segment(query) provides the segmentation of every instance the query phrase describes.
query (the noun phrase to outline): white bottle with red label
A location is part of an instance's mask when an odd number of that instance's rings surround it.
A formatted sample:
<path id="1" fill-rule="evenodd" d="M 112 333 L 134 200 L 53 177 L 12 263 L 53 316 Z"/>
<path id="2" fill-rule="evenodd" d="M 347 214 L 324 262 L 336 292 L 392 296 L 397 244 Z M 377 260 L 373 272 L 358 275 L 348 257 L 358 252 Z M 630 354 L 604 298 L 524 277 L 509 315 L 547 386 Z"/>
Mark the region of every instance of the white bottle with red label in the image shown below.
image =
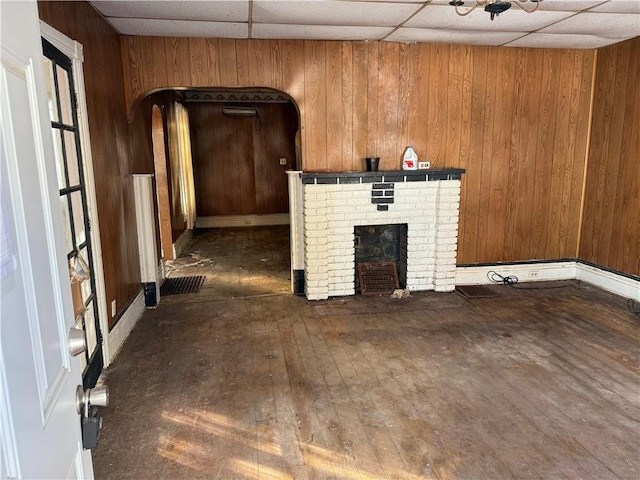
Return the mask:
<path id="1" fill-rule="evenodd" d="M 405 151 L 403 157 L 403 161 L 402 166 L 403 170 L 417 170 L 418 166 L 418 157 L 412 146 L 408 146 Z"/>

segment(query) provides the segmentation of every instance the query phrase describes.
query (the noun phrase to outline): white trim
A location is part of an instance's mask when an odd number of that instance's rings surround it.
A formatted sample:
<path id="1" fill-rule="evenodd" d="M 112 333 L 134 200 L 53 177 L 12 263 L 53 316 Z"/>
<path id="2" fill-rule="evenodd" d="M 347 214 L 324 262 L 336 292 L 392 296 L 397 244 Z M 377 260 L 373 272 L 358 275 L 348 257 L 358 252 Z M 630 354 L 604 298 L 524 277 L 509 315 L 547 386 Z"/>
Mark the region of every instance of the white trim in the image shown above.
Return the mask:
<path id="1" fill-rule="evenodd" d="M 145 309 L 144 292 L 141 290 L 123 313 L 119 320 L 114 327 L 108 334 L 108 339 L 110 346 L 109 352 L 110 356 L 105 359 L 105 367 L 110 365 L 113 361 L 127 338 Z"/>
<path id="2" fill-rule="evenodd" d="M 199 215 L 196 222 L 196 228 L 236 227 L 251 226 L 290 225 L 289 213 L 280 213 L 278 214 L 266 214 L 244 215 L 212 216 L 203 217 Z"/>
<path id="3" fill-rule="evenodd" d="M 640 280 L 635 280 L 625 276 L 621 275 L 596 267 L 579 262 L 577 262 L 576 275 L 576 279 L 593 285 L 608 291 L 624 297 L 633 299 L 635 301 L 640 302 Z"/>
<path id="4" fill-rule="evenodd" d="M 20 464 L 18 451 L 19 451 L 16 440 L 15 431 L 11 409 L 10 391 L 6 380 L 5 367 L 5 363 L 2 350 L 2 346 L 0 343 L 0 425 L 2 425 L 0 432 L 0 478 L 21 478 Z"/>
<path id="5" fill-rule="evenodd" d="M 103 356 L 104 360 L 111 357 L 111 349 L 106 332 L 109 332 L 107 303 L 100 232 L 91 145 L 83 68 L 83 45 L 73 40 L 44 22 L 40 21 L 40 35 L 57 48 L 71 60 L 74 85 L 76 90 L 77 109 L 79 133 L 85 178 L 85 188 L 87 199 L 87 205 L 91 228 L 89 233 L 92 247 L 94 276 L 96 288 L 97 306 L 101 330 L 104 338 L 103 347 Z"/>
<path id="6" fill-rule="evenodd" d="M 303 192 L 301 176 L 302 171 L 287 171 L 288 177 L 289 207 L 290 212 L 289 215 L 290 231 L 292 283 L 292 292 L 293 290 L 293 270 L 304 270 L 304 227 L 303 204 Z"/>
<path id="7" fill-rule="evenodd" d="M 185 229 L 182 233 L 176 240 L 173 245 L 173 249 L 174 259 L 179 257 L 185 249 L 187 245 L 191 239 L 193 234 L 193 230 L 189 229 Z"/>
<path id="8" fill-rule="evenodd" d="M 568 261 L 566 262 L 558 262 L 548 263 L 544 262 L 536 263 L 508 264 L 499 264 L 484 266 L 472 266 L 456 267 L 456 285 L 478 285 L 495 283 L 488 278 L 488 272 L 494 271 L 503 276 L 513 275 L 517 276 L 520 282 L 561 280 L 576 279 L 576 261 Z"/>
<path id="9" fill-rule="evenodd" d="M 158 263 L 157 254 L 155 219 L 154 215 L 153 174 L 133 174 L 133 181 L 137 236 L 141 279 L 141 283 L 157 282 L 157 267 Z"/>
<path id="10" fill-rule="evenodd" d="M 43 21 L 41 19 L 40 24 L 40 28 L 41 36 L 49 42 L 66 56 L 73 60 L 77 60 L 82 63 L 84 61 L 83 52 L 83 48 L 81 44 L 68 37 Z"/>
<path id="11" fill-rule="evenodd" d="M 640 301 L 640 280 L 633 279 L 623 275 L 608 271 L 602 268 L 585 264 L 579 261 L 561 261 L 557 262 L 548 262 L 513 264 L 501 264 L 477 266 L 468 266 L 456 267 L 456 285 L 471 285 L 492 284 L 487 275 L 490 271 L 494 271 L 503 276 L 513 275 L 517 276 L 520 282 L 562 280 L 580 280 L 618 295 Z"/>

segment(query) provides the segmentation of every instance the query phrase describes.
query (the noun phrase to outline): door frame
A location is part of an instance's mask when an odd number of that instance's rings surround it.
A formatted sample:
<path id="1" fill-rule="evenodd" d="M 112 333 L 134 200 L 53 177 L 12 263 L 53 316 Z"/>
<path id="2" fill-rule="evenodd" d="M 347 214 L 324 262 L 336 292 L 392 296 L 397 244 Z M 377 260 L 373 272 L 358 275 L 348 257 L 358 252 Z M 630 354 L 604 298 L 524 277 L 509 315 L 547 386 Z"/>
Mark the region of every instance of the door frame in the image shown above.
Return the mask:
<path id="1" fill-rule="evenodd" d="M 72 61 L 72 73 L 76 97 L 79 135 L 82 152 L 82 160 L 85 178 L 85 185 L 87 201 L 87 211 L 91 226 L 89 233 L 93 254 L 93 264 L 100 328 L 103 334 L 102 352 L 105 368 L 112 362 L 112 354 L 109 343 L 109 333 L 105 283 L 99 225 L 92 154 L 89 129 L 83 68 L 84 57 L 82 44 L 70 38 L 44 22 L 40 20 L 40 28 L 41 36 L 59 50 Z"/>

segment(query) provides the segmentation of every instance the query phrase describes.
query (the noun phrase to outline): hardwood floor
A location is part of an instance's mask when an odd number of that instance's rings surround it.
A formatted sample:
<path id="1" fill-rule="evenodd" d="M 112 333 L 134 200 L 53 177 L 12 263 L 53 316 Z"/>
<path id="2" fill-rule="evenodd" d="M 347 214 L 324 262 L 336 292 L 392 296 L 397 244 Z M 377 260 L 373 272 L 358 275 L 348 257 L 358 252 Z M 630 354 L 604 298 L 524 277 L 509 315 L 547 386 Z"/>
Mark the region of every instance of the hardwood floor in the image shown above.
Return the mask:
<path id="1" fill-rule="evenodd" d="M 494 286 L 497 297 L 469 300 L 456 293 L 417 293 L 407 299 L 353 297 L 314 302 L 290 295 L 237 296 L 210 300 L 200 294 L 166 297 L 157 309 L 146 311 L 106 375 L 111 391 L 111 406 L 104 409 L 104 428 L 94 458 L 96 478 L 338 479 L 475 479 L 532 478 L 637 479 L 640 475 L 640 336 L 638 319 L 628 312 L 623 299 L 583 283 L 557 282 L 562 288 L 535 290 Z"/>

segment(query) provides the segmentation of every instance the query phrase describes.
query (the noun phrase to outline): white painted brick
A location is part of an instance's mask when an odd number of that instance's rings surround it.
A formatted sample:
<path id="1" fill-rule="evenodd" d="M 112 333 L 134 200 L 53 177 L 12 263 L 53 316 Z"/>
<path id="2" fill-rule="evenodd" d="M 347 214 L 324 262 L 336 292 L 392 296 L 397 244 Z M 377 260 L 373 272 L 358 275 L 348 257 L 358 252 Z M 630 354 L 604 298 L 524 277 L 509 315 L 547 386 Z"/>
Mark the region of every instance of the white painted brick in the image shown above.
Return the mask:
<path id="1" fill-rule="evenodd" d="M 310 292 L 308 291 L 306 294 L 307 299 L 310 300 L 323 300 L 328 298 L 328 292 L 314 292 L 316 291 Z"/>
<path id="2" fill-rule="evenodd" d="M 330 296 L 334 297 L 343 296 L 353 295 L 355 294 L 354 289 L 353 287 L 349 288 L 350 287 L 344 287 L 342 288 L 337 288 L 333 289 L 329 292 Z"/>
<path id="3" fill-rule="evenodd" d="M 312 271 L 314 269 L 320 269 L 324 270 L 326 267 L 326 262 L 324 259 L 312 258 L 307 258 L 306 263 L 306 267 L 308 271 Z"/>
<path id="4" fill-rule="evenodd" d="M 343 235 L 345 236 L 354 234 L 354 230 L 352 226 L 348 225 L 343 225 L 342 222 L 335 222 L 335 224 L 331 230 L 331 234 L 337 236 Z"/>
<path id="5" fill-rule="evenodd" d="M 455 285 L 454 283 L 448 284 L 448 283 L 443 285 L 439 284 L 436 284 L 434 290 L 437 292 L 450 292 L 455 290 Z"/>
<path id="6" fill-rule="evenodd" d="M 436 270 L 439 271 L 451 265 L 455 265 L 456 257 L 457 256 L 453 255 L 449 257 L 443 257 L 441 253 L 436 253 L 436 260 L 435 262 Z M 456 252 L 451 252 L 454 253 Z"/>
<path id="7" fill-rule="evenodd" d="M 449 224 L 450 223 L 443 223 L 445 224 L 440 224 L 437 228 L 438 233 L 443 232 L 456 232 L 457 230 L 457 224 L 453 223 Z"/>
<path id="8" fill-rule="evenodd" d="M 326 232 L 325 230 L 313 229 L 307 229 L 305 233 L 305 238 L 322 238 L 322 239 L 326 238 Z"/>

